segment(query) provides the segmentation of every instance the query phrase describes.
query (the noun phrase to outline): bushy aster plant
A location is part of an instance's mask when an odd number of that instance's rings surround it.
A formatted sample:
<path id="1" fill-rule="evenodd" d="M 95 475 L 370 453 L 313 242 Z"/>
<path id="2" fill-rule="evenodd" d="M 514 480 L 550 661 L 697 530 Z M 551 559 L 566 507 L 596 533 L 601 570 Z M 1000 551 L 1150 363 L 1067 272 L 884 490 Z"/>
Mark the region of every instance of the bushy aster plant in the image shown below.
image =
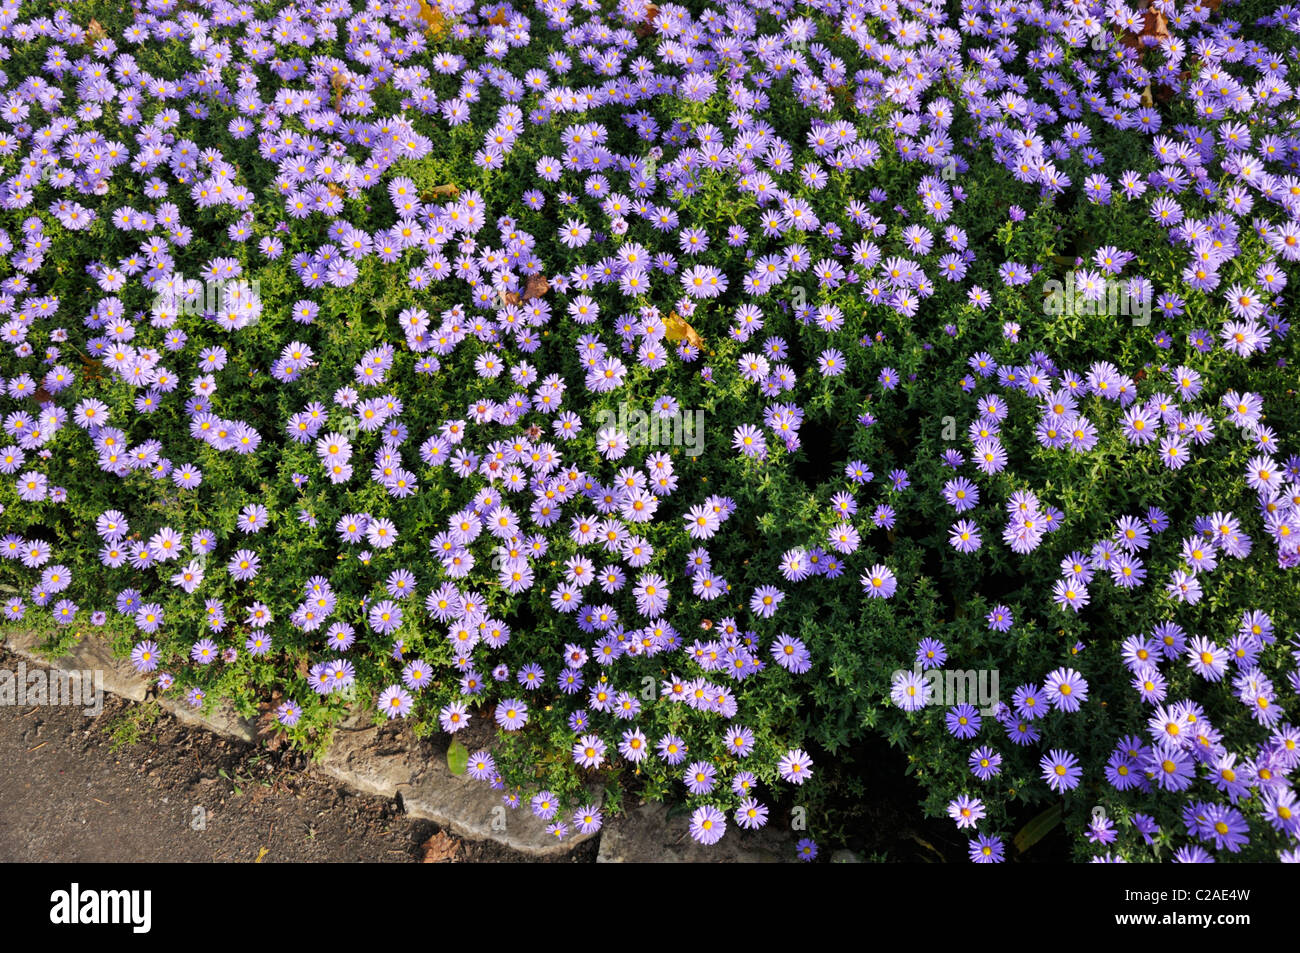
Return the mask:
<path id="1" fill-rule="evenodd" d="M 1257 2 L 773 0 L 715 5 L 589 0 L 476 5 L 469 0 L 137 1 L 120 9 L 2 0 L 0 11 L 0 334 L 4 340 L 0 579 L 6 625 L 46 629 L 56 649 L 97 628 L 166 694 L 265 716 L 294 743 L 317 750 L 351 707 L 431 733 L 477 738 L 464 769 L 564 835 L 594 832 L 628 794 L 677 802 L 695 841 L 785 822 L 794 806 L 823 840 L 843 838 L 877 767 L 861 751 L 872 736 L 904 749 L 931 816 L 951 818 L 976 863 L 1003 861 L 1060 817 L 1080 860 L 1298 860 L 1296 693 L 1300 692 L 1300 409 L 1287 287 L 1300 259 L 1300 125 L 1295 105 L 1297 6 Z"/>

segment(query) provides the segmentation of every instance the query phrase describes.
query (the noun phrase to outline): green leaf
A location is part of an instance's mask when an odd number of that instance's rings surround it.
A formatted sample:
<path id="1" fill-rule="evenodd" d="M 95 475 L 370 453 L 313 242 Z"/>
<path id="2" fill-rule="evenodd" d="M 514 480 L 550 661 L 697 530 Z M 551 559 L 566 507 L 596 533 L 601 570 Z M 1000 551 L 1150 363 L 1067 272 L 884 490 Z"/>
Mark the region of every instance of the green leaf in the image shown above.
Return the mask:
<path id="1" fill-rule="evenodd" d="M 447 754 L 447 762 L 450 772 L 454 775 L 462 775 L 466 773 L 468 767 L 469 753 L 463 744 L 456 739 L 452 739 Z"/>
<path id="2" fill-rule="evenodd" d="M 1012 839 L 1018 853 L 1023 853 L 1038 842 L 1057 826 L 1061 823 L 1063 817 L 1061 806 L 1057 804 L 1050 807 L 1025 824 L 1019 832 Z"/>

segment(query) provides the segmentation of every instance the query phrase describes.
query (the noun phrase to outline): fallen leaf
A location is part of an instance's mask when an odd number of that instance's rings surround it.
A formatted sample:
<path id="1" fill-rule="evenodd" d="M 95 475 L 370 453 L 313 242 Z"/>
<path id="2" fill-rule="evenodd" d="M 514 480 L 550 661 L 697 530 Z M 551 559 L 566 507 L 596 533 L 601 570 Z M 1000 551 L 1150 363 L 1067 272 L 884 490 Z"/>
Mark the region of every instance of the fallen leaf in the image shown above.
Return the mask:
<path id="1" fill-rule="evenodd" d="M 496 12 L 488 21 L 491 25 L 504 26 L 506 23 L 506 17 L 505 8 L 503 7 Z"/>
<path id="2" fill-rule="evenodd" d="M 88 382 L 97 381 L 103 379 L 102 362 L 99 358 L 89 358 L 82 355 L 78 355 L 82 365 L 84 373 L 84 379 Z"/>
<path id="3" fill-rule="evenodd" d="M 647 37 L 655 32 L 655 22 L 659 13 L 659 9 L 654 3 L 648 5 L 645 14 L 645 20 L 637 25 L 634 31 L 637 36 L 641 38 Z"/>
<path id="4" fill-rule="evenodd" d="M 926 848 L 938 856 L 941 862 L 945 861 L 944 855 L 935 847 L 930 843 L 918 835 L 914 831 L 910 835 L 912 840 L 918 844 Z"/>
<path id="5" fill-rule="evenodd" d="M 460 853 L 460 843 L 444 832 L 440 831 L 429 838 L 422 846 L 422 863 L 431 863 L 454 862 Z"/>
<path id="6" fill-rule="evenodd" d="M 269 852 L 269 848 L 262 847 L 253 863 L 261 863 L 263 859 Z"/>
<path id="7" fill-rule="evenodd" d="M 422 201 L 432 201 L 442 198 L 454 198 L 458 196 L 460 190 L 455 184 L 447 183 L 425 191 L 421 195 Z"/>
<path id="8" fill-rule="evenodd" d="M 1152 7 L 1145 12 L 1142 29 L 1138 34 L 1127 31 L 1120 33 L 1119 40 L 1123 45 L 1133 50 L 1142 51 L 1147 48 L 1142 38 L 1152 37 L 1158 40 L 1167 40 L 1171 38 L 1168 28 L 1168 21 L 1163 13 Z"/>
<path id="9" fill-rule="evenodd" d="M 1022 853 L 1038 842 L 1062 822 L 1063 817 L 1060 803 L 1048 808 L 1025 824 L 1013 839 L 1013 843 L 1018 853 Z"/>
<path id="10" fill-rule="evenodd" d="M 703 339 L 694 328 L 674 311 L 671 311 L 665 321 L 667 338 L 671 341 L 687 340 L 693 347 L 703 349 L 704 345 Z"/>
<path id="11" fill-rule="evenodd" d="M 107 37 L 107 31 L 97 20 L 92 18 L 86 28 L 86 35 L 90 41 L 98 41 Z"/>
<path id="12" fill-rule="evenodd" d="M 468 768 L 469 754 L 464 745 L 459 740 L 452 738 L 446 755 L 449 771 L 454 775 L 462 775 L 466 773 Z"/>
<path id="13" fill-rule="evenodd" d="M 269 751 L 275 752 L 281 750 L 288 742 L 288 735 L 280 729 L 279 721 L 274 711 L 268 711 L 258 716 L 256 723 L 258 736 Z"/>
<path id="14" fill-rule="evenodd" d="M 522 299 L 527 301 L 539 298 L 546 294 L 550 289 L 549 283 L 545 276 L 540 274 L 535 274 L 528 277 Z"/>
<path id="15" fill-rule="evenodd" d="M 435 39 L 442 34 L 445 24 L 445 18 L 440 10 L 431 6 L 424 0 L 419 0 L 420 11 L 418 16 L 426 25 L 425 34 Z"/>

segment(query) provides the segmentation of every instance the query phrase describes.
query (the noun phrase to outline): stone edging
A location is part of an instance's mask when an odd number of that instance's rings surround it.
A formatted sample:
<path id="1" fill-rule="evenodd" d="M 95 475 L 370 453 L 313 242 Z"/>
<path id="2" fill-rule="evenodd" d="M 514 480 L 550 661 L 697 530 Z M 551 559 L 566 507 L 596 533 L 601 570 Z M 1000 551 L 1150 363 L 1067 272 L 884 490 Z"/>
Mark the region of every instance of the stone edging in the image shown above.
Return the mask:
<path id="1" fill-rule="evenodd" d="M 771 829 L 742 835 L 733 823 L 720 843 L 706 848 L 689 839 L 684 818 L 669 823 L 665 804 L 645 803 L 606 820 L 599 834 L 571 834 L 560 841 L 545 832 L 545 824 L 524 807 L 511 811 L 488 785 L 450 772 L 443 757 L 430 757 L 407 744 L 379 739 L 378 725 L 337 728 L 324 756 L 311 767 L 357 792 L 388 798 L 400 798 L 408 816 L 429 820 L 464 838 L 495 842 L 526 855 L 541 857 L 561 856 L 594 836 L 602 837 L 597 862 L 775 862 L 793 859 L 793 839 Z M 136 702 L 145 702 L 151 684 L 125 660 L 115 657 L 103 640 L 90 634 L 60 658 L 51 660 L 39 651 L 41 639 L 31 632 L 7 631 L 2 644 L 17 655 L 61 671 L 102 671 L 104 690 Z M 224 703 L 203 714 L 178 699 L 157 697 L 158 704 L 183 723 L 206 729 L 228 738 L 256 745 L 257 726 Z M 593 788 L 590 801 L 599 804 L 603 799 L 603 789 Z"/>

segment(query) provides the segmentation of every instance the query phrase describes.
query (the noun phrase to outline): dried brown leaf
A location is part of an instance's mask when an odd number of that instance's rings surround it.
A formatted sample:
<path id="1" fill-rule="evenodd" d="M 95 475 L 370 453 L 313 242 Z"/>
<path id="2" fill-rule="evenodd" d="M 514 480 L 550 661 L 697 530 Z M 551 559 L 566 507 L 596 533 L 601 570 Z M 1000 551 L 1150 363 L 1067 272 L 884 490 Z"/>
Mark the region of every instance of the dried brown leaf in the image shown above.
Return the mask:
<path id="1" fill-rule="evenodd" d="M 419 17 L 426 25 L 425 33 L 432 38 L 436 38 L 442 34 L 445 26 L 445 18 L 441 10 L 431 6 L 424 0 L 420 0 L 420 8 Z"/>
<path id="2" fill-rule="evenodd" d="M 544 296 L 550 289 L 549 283 L 545 276 L 540 274 L 535 274 L 528 277 L 522 297 L 523 301 L 529 301 Z"/>
<path id="3" fill-rule="evenodd" d="M 83 355 L 79 355 L 83 370 L 83 379 L 88 382 L 100 381 L 103 377 L 103 368 L 102 361 L 97 358 L 89 358 Z"/>
<path id="4" fill-rule="evenodd" d="M 667 329 L 666 336 L 671 341 L 687 340 L 692 346 L 702 350 L 704 346 L 703 339 L 695 329 L 675 312 L 671 311 L 664 323 Z"/>
<path id="5" fill-rule="evenodd" d="M 460 191 L 458 187 L 452 183 L 447 183 L 427 190 L 421 194 L 422 201 L 432 201 L 443 198 L 454 198 L 458 196 Z"/>
<path id="6" fill-rule="evenodd" d="M 255 723 L 257 729 L 256 733 L 267 749 L 273 752 L 278 751 L 288 743 L 288 737 L 280 728 L 275 712 L 272 710 L 261 713 L 257 718 Z"/>
<path id="7" fill-rule="evenodd" d="M 655 32 L 655 22 L 659 14 L 659 9 L 655 4 L 650 3 L 646 11 L 645 20 L 638 24 L 634 31 L 637 36 L 641 38 L 645 38 L 651 35 Z"/>
<path id="8" fill-rule="evenodd" d="M 455 862 L 460 852 L 460 843 L 446 833 L 439 831 L 429 838 L 422 846 L 422 863 L 432 863 Z"/>
<path id="9" fill-rule="evenodd" d="M 1147 48 L 1143 38 L 1151 37 L 1158 41 L 1170 39 L 1167 19 L 1163 13 L 1153 8 L 1148 8 L 1144 15 L 1142 30 L 1138 34 L 1126 31 L 1120 34 L 1119 40 L 1124 46 L 1141 52 Z"/>

